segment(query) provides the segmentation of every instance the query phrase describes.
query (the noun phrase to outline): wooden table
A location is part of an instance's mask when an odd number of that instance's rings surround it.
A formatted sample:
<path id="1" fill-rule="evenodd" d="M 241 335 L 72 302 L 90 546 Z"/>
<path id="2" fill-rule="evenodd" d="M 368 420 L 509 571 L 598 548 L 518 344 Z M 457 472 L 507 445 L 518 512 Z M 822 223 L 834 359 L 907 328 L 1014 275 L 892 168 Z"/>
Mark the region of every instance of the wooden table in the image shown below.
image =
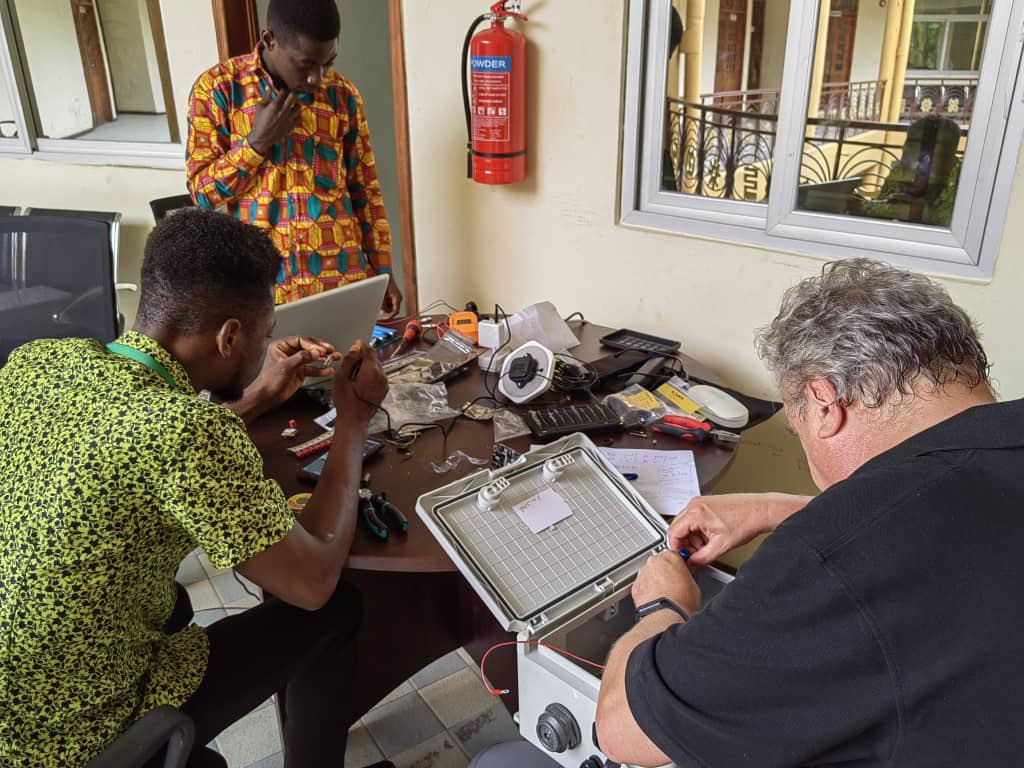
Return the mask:
<path id="1" fill-rule="evenodd" d="M 462 645 L 478 660 L 493 643 L 510 639 L 479 600 L 415 513 L 416 499 L 425 492 L 476 471 L 480 468 L 466 464 L 442 476 L 434 473 L 428 463 L 442 463 L 442 436 L 437 429 L 422 433 L 406 456 L 390 445 L 365 463 L 374 491 L 384 491 L 409 519 L 409 534 L 381 542 L 359 525 L 343 579 L 358 586 L 364 597 L 364 623 L 360 635 L 360 663 L 353 698 L 353 709 L 361 715 L 397 686 L 432 661 Z M 266 475 L 280 483 L 287 497 L 313 488 L 310 484 L 297 478 L 297 470 L 314 458 L 295 459 L 286 447 L 322 433 L 312 420 L 327 408 L 302 396 L 253 423 L 249 432 L 263 457 Z M 450 432 L 446 452 L 463 451 L 472 456 L 489 459 L 493 443 L 493 425 L 461 418 Z M 693 449 L 702 490 L 709 491 L 733 459 L 735 447 L 684 444 Z M 504 701 L 512 712 L 517 706 L 514 651 L 493 655 L 488 662 L 488 675 L 497 687 L 514 691 Z M 486 392 L 482 372 L 474 363 L 468 372 L 448 384 L 450 406 L 454 409 Z M 571 354 L 583 360 L 592 360 L 610 351 L 600 346 L 599 338 L 611 330 L 585 322 L 570 324 L 581 343 Z M 637 448 L 680 448 L 683 444 L 663 435 L 657 442 L 623 433 L 595 440 L 600 444 Z M 690 374 L 714 381 L 714 374 L 684 355 L 683 361 Z M 300 434 L 292 440 L 281 438 L 281 432 L 291 418 L 296 421 Z M 522 452 L 529 448 L 529 435 L 505 443 Z"/>

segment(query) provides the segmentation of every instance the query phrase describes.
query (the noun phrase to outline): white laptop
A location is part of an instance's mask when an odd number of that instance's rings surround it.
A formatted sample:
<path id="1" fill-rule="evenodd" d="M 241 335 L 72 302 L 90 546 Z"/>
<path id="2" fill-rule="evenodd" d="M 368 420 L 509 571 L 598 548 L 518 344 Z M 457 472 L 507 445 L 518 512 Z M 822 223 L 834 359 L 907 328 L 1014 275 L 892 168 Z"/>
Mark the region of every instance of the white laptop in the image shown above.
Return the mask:
<path id="1" fill-rule="evenodd" d="M 343 355 L 356 340 L 370 341 L 389 279 L 387 275 L 380 275 L 278 306 L 275 310 L 276 325 L 272 336 L 276 339 L 292 336 L 310 336 L 330 343 Z"/>

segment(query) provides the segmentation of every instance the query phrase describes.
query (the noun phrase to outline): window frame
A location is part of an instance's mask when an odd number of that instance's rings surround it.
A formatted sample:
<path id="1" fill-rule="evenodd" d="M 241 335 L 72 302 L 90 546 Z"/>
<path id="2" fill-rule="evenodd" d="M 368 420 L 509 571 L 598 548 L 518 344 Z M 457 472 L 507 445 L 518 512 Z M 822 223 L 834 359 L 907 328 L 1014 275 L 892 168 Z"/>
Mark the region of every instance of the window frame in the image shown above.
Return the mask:
<path id="1" fill-rule="evenodd" d="M 24 53 L 16 34 L 17 25 L 16 12 L 9 0 L 0 0 L 0 77 L 5 79 L 12 99 L 19 133 L 18 139 L 0 139 L 0 157 L 27 157 L 47 161 L 173 169 L 184 169 L 184 142 L 165 142 L 100 141 L 84 139 L 53 139 L 40 136 L 36 127 L 35 104 L 30 90 L 31 80 L 26 68 Z M 171 104 L 167 109 L 176 109 L 177 105 Z"/>
<path id="2" fill-rule="evenodd" d="M 665 94 L 667 50 L 669 3 L 665 0 L 630 0 L 627 12 L 626 59 L 622 170 L 619 224 L 713 238 L 829 259 L 868 255 L 905 266 L 955 276 L 986 279 L 992 275 L 1024 129 L 1024 107 L 1021 103 L 1022 26 L 1024 22 L 1024 0 L 998 5 L 989 16 L 988 32 L 980 70 L 996 74 L 980 77 L 953 215 L 949 228 L 798 210 L 796 202 L 815 42 L 818 28 L 819 0 L 792 0 L 768 203 L 710 199 L 660 189 L 660 164 L 665 132 L 664 97 L 650 99 L 649 94 Z M 991 34 L 995 29 L 1007 30 L 1002 38 Z M 998 146 L 1000 151 L 983 151 Z"/>
<path id="3" fill-rule="evenodd" d="M 987 14 L 967 14 L 957 15 L 935 14 L 915 14 L 912 23 L 941 23 L 943 27 L 942 38 L 939 50 L 939 63 L 944 66 L 934 70 L 922 69 L 907 69 L 907 77 L 920 78 L 934 77 L 948 79 L 967 78 L 977 75 L 978 71 L 946 69 L 944 65 L 948 64 L 951 29 L 951 24 L 971 22 L 978 24 L 983 23 L 987 25 L 985 34 L 991 27 L 992 11 Z"/>

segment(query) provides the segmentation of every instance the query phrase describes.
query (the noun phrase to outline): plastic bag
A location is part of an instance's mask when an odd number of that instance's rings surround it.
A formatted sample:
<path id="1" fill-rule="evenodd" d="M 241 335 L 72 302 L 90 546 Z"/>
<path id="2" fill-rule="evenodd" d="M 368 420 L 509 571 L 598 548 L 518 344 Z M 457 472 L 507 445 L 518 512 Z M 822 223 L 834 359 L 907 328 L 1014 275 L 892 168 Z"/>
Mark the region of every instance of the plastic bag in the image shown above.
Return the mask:
<path id="1" fill-rule="evenodd" d="M 391 382 L 435 383 L 444 381 L 479 356 L 481 352 L 469 338 L 456 331 L 448 329 L 444 333 L 436 344 L 423 354 L 418 356 L 402 368 L 389 376 Z"/>
<path id="2" fill-rule="evenodd" d="M 432 384 L 392 381 L 388 394 L 381 407 L 371 420 L 369 427 L 369 434 L 385 431 L 388 427 L 388 421 L 384 411 L 390 414 L 390 428 L 398 432 L 405 424 L 421 423 L 432 423 L 457 416 L 458 412 L 448 406 L 447 388 L 443 383 Z"/>
<path id="3" fill-rule="evenodd" d="M 495 412 L 493 416 L 494 428 L 494 442 L 501 442 L 530 434 L 531 432 L 523 419 L 516 413 L 508 409 L 504 409 Z"/>
<path id="4" fill-rule="evenodd" d="M 672 412 L 667 405 L 646 389 L 638 385 L 631 385 L 620 392 L 608 396 L 602 401 L 623 419 L 623 424 L 627 427 L 652 424 Z"/>
<path id="5" fill-rule="evenodd" d="M 433 462 L 428 463 L 432 471 L 436 474 L 445 474 L 459 467 L 464 461 L 474 466 L 484 466 L 490 463 L 490 459 L 483 459 L 471 456 L 460 450 L 458 450 L 449 456 L 443 464 L 439 465 Z"/>

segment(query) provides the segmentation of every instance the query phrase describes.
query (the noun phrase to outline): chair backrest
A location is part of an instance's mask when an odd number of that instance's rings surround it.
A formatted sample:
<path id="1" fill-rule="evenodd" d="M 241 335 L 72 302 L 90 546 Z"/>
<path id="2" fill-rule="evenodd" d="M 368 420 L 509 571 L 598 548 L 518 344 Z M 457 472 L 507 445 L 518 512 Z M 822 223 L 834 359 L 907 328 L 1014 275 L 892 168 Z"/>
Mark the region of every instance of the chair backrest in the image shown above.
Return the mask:
<path id="1" fill-rule="evenodd" d="M 113 212 L 61 209 L 49 209 L 28 207 L 24 209 L 23 215 L 30 216 L 44 216 L 91 220 L 103 223 L 108 227 L 109 238 L 111 247 L 112 269 L 115 281 L 117 277 L 120 239 L 120 224 L 123 215 L 119 212 Z"/>
<path id="2" fill-rule="evenodd" d="M 195 206 L 191 196 L 186 194 L 173 196 L 157 199 L 150 201 L 150 206 L 155 220 L 158 222 L 164 218 L 173 211 Z"/>
<path id="3" fill-rule="evenodd" d="M 908 129 L 899 164 L 894 171 L 897 175 L 894 180 L 899 184 L 898 191 L 931 202 L 941 194 L 948 182 L 957 161 L 957 153 L 961 138 L 961 127 L 955 120 L 935 114 L 930 114 L 912 123 Z"/>
<path id="4" fill-rule="evenodd" d="M 11 351 L 25 342 L 40 338 L 89 337 L 106 343 L 116 338 L 118 326 L 113 268 L 108 224 L 83 218 L 35 216 L 0 217 L 0 284 L 0 365 L 4 364 Z"/>

